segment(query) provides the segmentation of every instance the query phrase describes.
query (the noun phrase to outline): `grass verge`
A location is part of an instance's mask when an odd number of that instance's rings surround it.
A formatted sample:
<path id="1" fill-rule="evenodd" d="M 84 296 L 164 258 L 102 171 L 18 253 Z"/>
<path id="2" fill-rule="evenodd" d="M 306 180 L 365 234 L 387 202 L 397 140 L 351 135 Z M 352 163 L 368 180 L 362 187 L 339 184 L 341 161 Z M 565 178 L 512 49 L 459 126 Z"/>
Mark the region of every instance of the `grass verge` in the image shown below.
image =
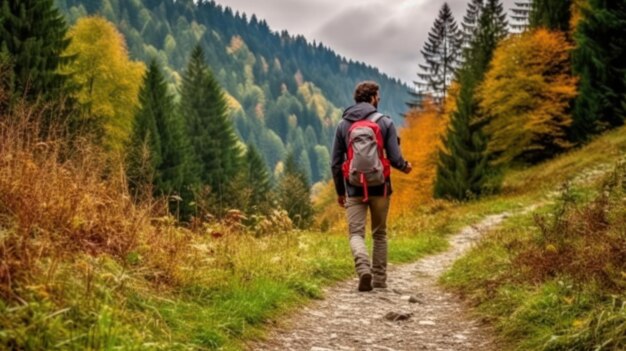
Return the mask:
<path id="1" fill-rule="evenodd" d="M 547 163 L 527 170 L 510 173 L 505 183 L 505 198 L 524 197 L 526 203 L 539 205 L 532 211 L 510 217 L 501 227 L 487 234 L 477 246 L 455 264 L 441 279 L 444 286 L 464 296 L 476 309 L 476 313 L 493 324 L 510 350 L 622 350 L 626 348 L 626 240 L 625 167 L 619 160 L 626 149 L 626 134 L 623 129 L 611 133 L 595 141 L 586 147 Z M 560 192 L 555 190 L 561 184 Z"/>

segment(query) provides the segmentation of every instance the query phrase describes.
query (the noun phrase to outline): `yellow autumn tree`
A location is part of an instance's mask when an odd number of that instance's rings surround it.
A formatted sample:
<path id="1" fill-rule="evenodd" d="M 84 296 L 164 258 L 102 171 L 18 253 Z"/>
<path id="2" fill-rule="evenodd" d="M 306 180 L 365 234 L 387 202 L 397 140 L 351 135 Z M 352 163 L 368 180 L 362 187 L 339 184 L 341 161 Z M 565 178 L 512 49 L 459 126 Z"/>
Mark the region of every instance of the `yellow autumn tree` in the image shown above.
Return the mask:
<path id="1" fill-rule="evenodd" d="M 420 109 L 413 109 L 406 115 L 405 126 L 400 130 L 401 148 L 406 159 L 413 164 L 414 171 L 409 175 L 396 171 L 392 174 L 394 191 L 393 198 L 393 215 L 398 216 L 411 211 L 417 207 L 433 200 L 433 186 L 436 174 L 438 150 L 441 146 L 441 138 L 447 126 L 446 110 L 453 107 L 447 105 L 444 111 L 430 99 L 426 99 Z M 456 88 L 453 87 L 449 93 L 453 94 Z M 446 100 L 455 100 L 450 97 Z"/>
<path id="2" fill-rule="evenodd" d="M 84 119 L 89 121 L 90 128 L 98 133 L 107 149 L 120 152 L 129 136 L 133 117 L 138 105 L 138 95 L 146 65 L 140 62 L 130 60 L 124 38 L 114 25 L 102 17 L 87 17 L 81 19 L 69 30 L 68 34 L 71 39 L 71 43 L 67 49 L 66 55 L 73 55 L 77 58 L 64 70 L 71 75 L 73 81 L 79 89 L 75 92 L 75 98 L 84 109 Z"/>
<path id="3" fill-rule="evenodd" d="M 503 40 L 494 54 L 491 67 L 478 91 L 479 102 L 486 124 L 485 130 L 489 137 L 488 151 L 492 156 L 494 164 L 504 164 L 512 161 L 533 163 L 551 156 L 572 146 L 566 139 L 566 129 L 572 122 L 568 109 L 570 102 L 576 95 L 576 80 L 570 73 L 570 51 L 573 47 L 568 42 L 564 33 L 539 29 Z"/>

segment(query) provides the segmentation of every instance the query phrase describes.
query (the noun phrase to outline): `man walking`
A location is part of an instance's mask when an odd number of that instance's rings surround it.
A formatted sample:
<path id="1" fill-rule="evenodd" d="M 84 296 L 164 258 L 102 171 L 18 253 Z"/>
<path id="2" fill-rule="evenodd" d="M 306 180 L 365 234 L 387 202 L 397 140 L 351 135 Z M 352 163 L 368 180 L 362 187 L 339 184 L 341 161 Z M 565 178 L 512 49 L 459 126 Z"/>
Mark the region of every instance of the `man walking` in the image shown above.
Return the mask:
<path id="1" fill-rule="evenodd" d="M 345 110 L 342 121 L 338 125 L 332 153 L 332 172 L 339 205 L 346 208 L 351 249 L 355 262 L 355 268 L 359 278 L 358 291 L 369 291 L 375 288 L 386 288 L 387 249 L 386 224 L 389 207 L 389 196 L 392 192 L 389 174 L 389 165 L 407 174 L 412 170 L 412 165 L 403 159 L 399 146 L 399 139 L 392 119 L 377 112 L 377 108 L 380 100 L 379 87 L 375 82 L 367 81 L 357 85 L 354 95 L 355 104 Z M 366 216 L 370 209 L 372 232 L 374 243 L 372 265 L 370 262 L 365 242 Z"/>

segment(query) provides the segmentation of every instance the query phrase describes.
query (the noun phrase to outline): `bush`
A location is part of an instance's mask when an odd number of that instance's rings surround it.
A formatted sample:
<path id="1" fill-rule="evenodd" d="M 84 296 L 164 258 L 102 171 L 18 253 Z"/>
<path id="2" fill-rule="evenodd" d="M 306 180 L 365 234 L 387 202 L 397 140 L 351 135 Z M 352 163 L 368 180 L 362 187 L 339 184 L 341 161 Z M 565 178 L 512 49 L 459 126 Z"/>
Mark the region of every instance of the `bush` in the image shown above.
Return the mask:
<path id="1" fill-rule="evenodd" d="M 625 287 L 624 278 L 626 267 L 626 164 L 622 163 L 603 181 L 600 193 L 589 203 L 583 205 L 579 204 L 571 188 L 566 185 L 562 191 L 559 202 L 552 212 L 547 215 L 535 215 L 535 222 L 539 229 L 539 235 L 522 250 L 515 260 L 518 269 L 533 281 L 545 281 L 554 277 L 565 275 L 580 283 L 596 282 L 609 290 L 620 291 Z"/>

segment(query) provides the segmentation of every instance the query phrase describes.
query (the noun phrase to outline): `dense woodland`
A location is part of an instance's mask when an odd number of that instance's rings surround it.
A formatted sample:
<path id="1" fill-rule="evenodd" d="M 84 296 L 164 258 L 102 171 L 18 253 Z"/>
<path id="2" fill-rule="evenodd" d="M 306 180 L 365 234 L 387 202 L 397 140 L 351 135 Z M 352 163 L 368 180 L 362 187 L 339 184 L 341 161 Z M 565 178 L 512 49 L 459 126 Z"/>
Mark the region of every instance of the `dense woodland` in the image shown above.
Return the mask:
<path id="1" fill-rule="evenodd" d="M 398 122 L 404 111 L 404 103 L 407 98 L 407 88 L 397 80 L 382 74 L 375 68 L 343 58 L 321 43 L 311 43 L 301 36 L 294 37 L 285 31 L 279 33 L 271 31 L 266 22 L 209 1 L 199 3 L 189 0 L 128 1 L 110 0 L 85 1 L 81 0 L 59 0 L 55 2 L 71 25 L 84 16 L 99 15 L 113 23 L 125 38 L 130 58 L 148 63 L 152 60 L 157 61 L 173 93 L 177 93 L 183 79 L 183 73 L 194 47 L 199 44 L 204 51 L 207 65 L 227 95 L 238 135 L 243 143 L 253 144 L 262 153 L 272 173 L 279 161 L 284 161 L 288 152 L 292 151 L 312 183 L 328 179 L 327 161 L 333 127 L 340 117 L 341 110 L 351 104 L 353 88 L 359 80 L 372 79 L 380 83 L 388 98 L 381 108 Z"/>
<path id="2" fill-rule="evenodd" d="M 175 349 L 235 349 L 264 322 L 307 298 L 321 297 L 321 287 L 349 276 L 353 265 L 347 257 L 345 233 L 335 229 L 340 211 L 328 179 L 331 134 L 358 80 L 377 79 L 385 94 L 382 110 L 402 124 L 402 149 L 416 171 L 409 175 L 394 174 L 393 242 L 389 257 L 400 263 L 446 247 L 443 235 L 489 212 L 480 208 L 501 201 L 509 208 L 519 201 L 545 201 L 536 195 L 551 191 L 534 180 L 554 186 L 561 173 L 575 173 L 573 156 L 551 164 L 551 159 L 592 142 L 584 155 L 592 162 L 626 141 L 619 133 L 608 134 L 615 142 L 592 144 L 602 134 L 625 124 L 626 112 L 626 0 L 519 0 L 513 16 L 508 16 L 500 0 L 469 0 L 465 16 L 458 22 L 444 4 L 416 63 L 417 79 L 415 91 L 363 64 L 340 58 L 331 49 L 284 32 L 274 34 L 264 21 L 209 2 L 162 0 L 132 1 L 2 0 L 0 8 L 0 348 L 27 350 L 56 349 Z M 593 287 L 598 322 L 567 323 L 574 347 L 603 344 L 605 336 L 617 350 L 624 347 L 624 308 L 597 334 L 593 325 L 604 321 L 603 303 L 624 291 L 623 169 L 591 207 L 579 211 L 570 205 L 538 225 L 541 232 L 502 247 L 488 246 L 486 263 L 492 263 L 493 251 L 513 256 L 495 270 L 515 262 L 522 274 L 505 284 L 544 284 L 554 277 Z M 524 178 L 515 189 L 502 193 L 503 179 L 511 173 Z M 519 170 L 542 163 L 547 171 L 534 177 Z M 480 269 L 480 279 L 469 279 L 499 290 Z"/>

